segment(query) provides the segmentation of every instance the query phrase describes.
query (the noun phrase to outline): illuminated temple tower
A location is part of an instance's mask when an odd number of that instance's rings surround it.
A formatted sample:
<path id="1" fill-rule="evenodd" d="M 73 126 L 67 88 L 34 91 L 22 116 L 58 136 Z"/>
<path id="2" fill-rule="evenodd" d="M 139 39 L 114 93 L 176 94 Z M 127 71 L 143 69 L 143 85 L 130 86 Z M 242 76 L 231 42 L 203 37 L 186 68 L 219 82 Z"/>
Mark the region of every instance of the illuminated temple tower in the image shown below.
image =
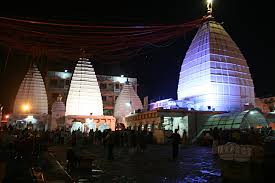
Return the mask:
<path id="1" fill-rule="evenodd" d="M 68 95 L 66 105 L 66 116 L 69 115 L 81 115 L 85 116 L 94 115 L 103 115 L 103 106 L 102 99 L 97 79 L 95 74 L 94 69 L 89 60 L 89 59 L 84 58 L 80 58 L 75 68 L 72 78 Z"/>
<path id="2" fill-rule="evenodd" d="M 29 69 L 22 82 L 21 83 L 15 99 L 14 105 L 13 112 L 15 115 L 28 114 L 28 113 L 40 115 L 43 114 L 48 114 L 48 104 L 45 86 L 44 82 L 40 73 L 36 65 L 34 63 Z"/>
<path id="3" fill-rule="evenodd" d="M 143 109 L 143 107 L 140 99 L 134 90 L 131 84 L 127 81 L 124 85 L 116 101 L 114 111 L 114 115 L 117 120 L 118 123 L 124 123 L 125 126 L 125 116 L 129 115 L 129 114 L 134 112 L 134 111 L 139 109 Z"/>
<path id="4" fill-rule="evenodd" d="M 244 109 L 244 105 L 251 104 L 255 105 L 254 87 L 247 63 L 244 57 L 238 47 L 221 25 L 215 21 L 210 15 L 206 21 L 202 24 L 194 38 L 187 52 L 181 67 L 177 93 L 178 95 L 178 100 L 188 99 L 194 101 L 196 110 L 211 110 L 215 109 L 217 111 L 239 111 Z"/>

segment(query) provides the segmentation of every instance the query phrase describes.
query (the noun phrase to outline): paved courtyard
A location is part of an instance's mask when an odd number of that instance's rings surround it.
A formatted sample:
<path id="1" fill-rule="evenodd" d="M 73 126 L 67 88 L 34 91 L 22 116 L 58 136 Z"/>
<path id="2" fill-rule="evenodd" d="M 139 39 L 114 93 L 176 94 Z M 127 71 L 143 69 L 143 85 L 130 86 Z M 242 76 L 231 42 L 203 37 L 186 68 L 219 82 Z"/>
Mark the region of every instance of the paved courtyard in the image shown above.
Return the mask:
<path id="1" fill-rule="evenodd" d="M 69 146 L 63 145 L 58 145 L 49 147 L 48 152 L 43 153 L 37 162 L 31 163 L 25 160 L 18 160 L 8 159 L 2 152 L 0 158 L 0 183 L 7 174 L 9 179 L 16 178 L 16 182 L 32 182 L 33 178 L 29 170 L 36 165 L 42 168 L 45 181 L 51 183 L 68 183 L 75 182 L 82 183 L 86 182 L 107 183 L 169 183 L 208 182 L 219 183 L 224 182 L 224 176 L 234 178 L 240 182 L 270 182 L 272 180 L 273 168 L 275 161 L 270 159 L 255 167 L 251 164 L 245 163 L 241 164 L 231 163 L 225 163 L 219 160 L 218 157 L 213 156 L 209 147 L 191 146 L 181 147 L 179 153 L 179 157 L 176 161 L 171 159 L 171 146 L 167 145 L 148 145 L 146 152 L 134 152 L 130 151 L 126 148 L 116 149 L 114 154 L 115 158 L 112 162 L 106 159 L 106 150 L 101 146 L 83 146 L 81 153 L 86 159 L 81 161 L 80 167 L 71 172 L 66 171 L 66 151 Z M 88 157 L 90 157 L 95 161 L 90 161 Z M 221 169 L 227 170 L 222 173 Z M 233 182 L 232 179 L 227 182 Z"/>
<path id="2" fill-rule="evenodd" d="M 94 182 L 143 182 L 141 183 L 150 182 L 161 182 L 165 183 L 180 182 L 222 182 L 221 173 L 218 159 L 211 154 L 211 149 L 207 147 L 189 146 L 180 148 L 180 151 L 178 160 L 171 160 L 171 147 L 168 145 L 148 145 L 146 152 L 129 152 L 128 149 L 115 149 L 115 159 L 111 161 L 106 160 L 106 154 L 103 146 L 84 147 L 82 151 L 83 154 L 94 156 L 95 160 L 93 163 L 94 167 L 89 170 L 83 170 L 78 174 L 83 174 L 84 178 L 86 171 L 86 176 L 93 171 L 94 178 Z M 55 155 L 56 158 L 65 168 L 66 164 L 66 146 L 55 146 L 50 149 L 51 153 Z M 103 173 L 98 173 L 102 169 Z"/>

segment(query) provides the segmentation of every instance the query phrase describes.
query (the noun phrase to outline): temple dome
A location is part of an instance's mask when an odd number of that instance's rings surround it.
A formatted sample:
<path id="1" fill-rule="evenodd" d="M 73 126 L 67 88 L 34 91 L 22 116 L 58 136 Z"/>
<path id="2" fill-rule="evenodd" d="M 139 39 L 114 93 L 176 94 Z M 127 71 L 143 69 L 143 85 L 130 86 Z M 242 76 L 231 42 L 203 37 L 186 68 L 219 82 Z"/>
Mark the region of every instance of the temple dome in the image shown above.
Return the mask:
<path id="1" fill-rule="evenodd" d="M 45 85 L 40 72 L 35 64 L 33 64 L 29 69 L 22 82 L 21 83 L 15 99 L 13 111 L 14 115 L 30 113 L 35 114 L 48 114 L 48 104 L 46 92 Z M 23 108 L 24 106 L 28 106 L 24 109 Z"/>
<path id="2" fill-rule="evenodd" d="M 132 86 L 132 85 L 127 82 L 126 82 L 123 87 L 116 101 L 114 109 L 114 115 L 120 124 L 124 122 L 124 117 L 132 113 L 136 110 L 141 109 L 143 109 L 143 107 L 140 99 L 134 90 Z"/>
<path id="3" fill-rule="evenodd" d="M 244 105 L 249 104 L 255 104 L 254 85 L 249 70 L 249 68 L 245 59 L 238 47 L 221 25 L 213 20 L 206 20 L 199 29 L 190 46 L 183 61 L 180 73 L 178 88 L 178 99 L 180 100 L 189 99 L 195 101 L 195 108 L 198 110 L 204 110 L 215 109 L 217 111 L 239 111 L 244 109 Z"/>
<path id="4" fill-rule="evenodd" d="M 68 95 L 66 105 L 66 116 L 69 115 L 103 115 L 103 106 L 102 99 L 98 83 L 95 72 L 93 67 L 89 61 L 89 59 L 84 58 L 80 58 L 75 68 L 72 78 Z"/>
<path id="5" fill-rule="evenodd" d="M 63 97 L 59 96 L 56 101 L 52 104 L 52 112 L 64 112 L 65 115 L 66 108 L 64 102 L 63 103 L 62 98 Z"/>

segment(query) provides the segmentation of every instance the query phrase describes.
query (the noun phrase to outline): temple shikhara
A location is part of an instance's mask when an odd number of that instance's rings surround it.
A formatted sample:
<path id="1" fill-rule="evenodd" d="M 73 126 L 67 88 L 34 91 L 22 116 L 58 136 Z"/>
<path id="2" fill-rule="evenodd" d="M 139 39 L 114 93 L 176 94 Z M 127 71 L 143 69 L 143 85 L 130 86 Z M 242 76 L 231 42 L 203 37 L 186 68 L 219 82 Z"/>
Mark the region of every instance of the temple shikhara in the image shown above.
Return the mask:
<path id="1" fill-rule="evenodd" d="M 32 64 L 29 69 L 20 85 L 20 86 L 15 99 L 13 111 L 13 115 L 11 117 L 11 124 L 17 124 L 15 125 L 25 126 L 28 124 L 34 125 L 36 129 L 36 127 L 46 125 L 47 122 L 48 106 L 47 96 L 44 82 L 40 72 L 35 64 Z"/>
<path id="2" fill-rule="evenodd" d="M 17 115 L 20 114 L 26 114 L 26 112 L 29 112 L 33 114 L 48 114 L 48 107 L 47 96 L 44 82 L 40 72 L 35 64 L 33 64 L 29 69 L 22 82 L 21 83 L 18 91 L 16 97 L 14 104 L 13 114 Z"/>
<path id="3" fill-rule="evenodd" d="M 178 100 L 190 100 L 194 102 L 194 108 L 197 110 L 207 110 L 211 109 L 218 111 L 239 111 L 243 110 L 245 105 L 255 104 L 254 85 L 246 61 L 238 47 L 221 25 L 212 18 L 210 18 L 202 24 L 192 42 L 187 52 L 182 65 L 178 85 Z"/>
<path id="4" fill-rule="evenodd" d="M 103 115 L 103 105 L 100 91 L 96 76 L 94 69 L 89 60 L 90 59 L 84 58 L 80 58 L 75 68 L 72 78 L 68 95 L 66 105 L 66 115 Z"/>
<path id="5" fill-rule="evenodd" d="M 135 113 L 136 110 L 141 109 L 139 110 L 143 109 L 143 107 L 141 101 L 139 97 L 129 82 L 127 81 L 124 85 L 116 101 L 114 111 L 114 115 L 116 118 L 117 119 L 117 123 L 121 123 L 127 126 L 127 125 L 125 122 L 125 117 L 131 114 Z"/>
<path id="6" fill-rule="evenodd" d="M 111 116 L 103 116 L 103 104 L 101 95 L 96 75 L 89 59 L 85 58 L 80 58 L 77 63 L 72 77 L 68 95 L 66 104 L 66 108 L 65 117 L 66 115 L 65 123 L 67 127 L 71 126 L 71 130 L 79 130 L 89 132 L 91 129 L 95 131 L 97 127 L 102 131 L 110 128 L 114 130 L 115 128 L 115 118 Z"/>

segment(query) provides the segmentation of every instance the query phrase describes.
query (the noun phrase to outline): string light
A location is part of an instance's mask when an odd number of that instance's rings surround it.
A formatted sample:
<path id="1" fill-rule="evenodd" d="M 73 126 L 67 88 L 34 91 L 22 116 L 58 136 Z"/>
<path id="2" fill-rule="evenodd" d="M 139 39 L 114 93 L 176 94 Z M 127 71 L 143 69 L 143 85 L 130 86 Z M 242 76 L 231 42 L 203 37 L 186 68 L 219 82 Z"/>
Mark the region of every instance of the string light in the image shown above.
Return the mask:
<path id="1" fill-rule="evenodd" d="M 78 23 L 67 23 L 69 24 L 37 21 L 21 19 L 16 19 L 0 17 L 0 37 L 1 43 L 7 46 L 35 56 L 46 55 L 49 57 L 62 58 L 73 58 L 78 57 L 80 48 L 84 49 L 88 55 L 98 60 L 104 60 L 111 61 L 120 60 L 131 57 L 144 54 L 147 50 L 142 48 L 148 45 L 154 45 L 161 44 L 179 37 L 191 30 L 195 28 L 202 23 L 203 19 L 197 19 L 193 21 L 181 24 L 165 25 L 132 26 L 122 25 L 85 25 Z"/>

